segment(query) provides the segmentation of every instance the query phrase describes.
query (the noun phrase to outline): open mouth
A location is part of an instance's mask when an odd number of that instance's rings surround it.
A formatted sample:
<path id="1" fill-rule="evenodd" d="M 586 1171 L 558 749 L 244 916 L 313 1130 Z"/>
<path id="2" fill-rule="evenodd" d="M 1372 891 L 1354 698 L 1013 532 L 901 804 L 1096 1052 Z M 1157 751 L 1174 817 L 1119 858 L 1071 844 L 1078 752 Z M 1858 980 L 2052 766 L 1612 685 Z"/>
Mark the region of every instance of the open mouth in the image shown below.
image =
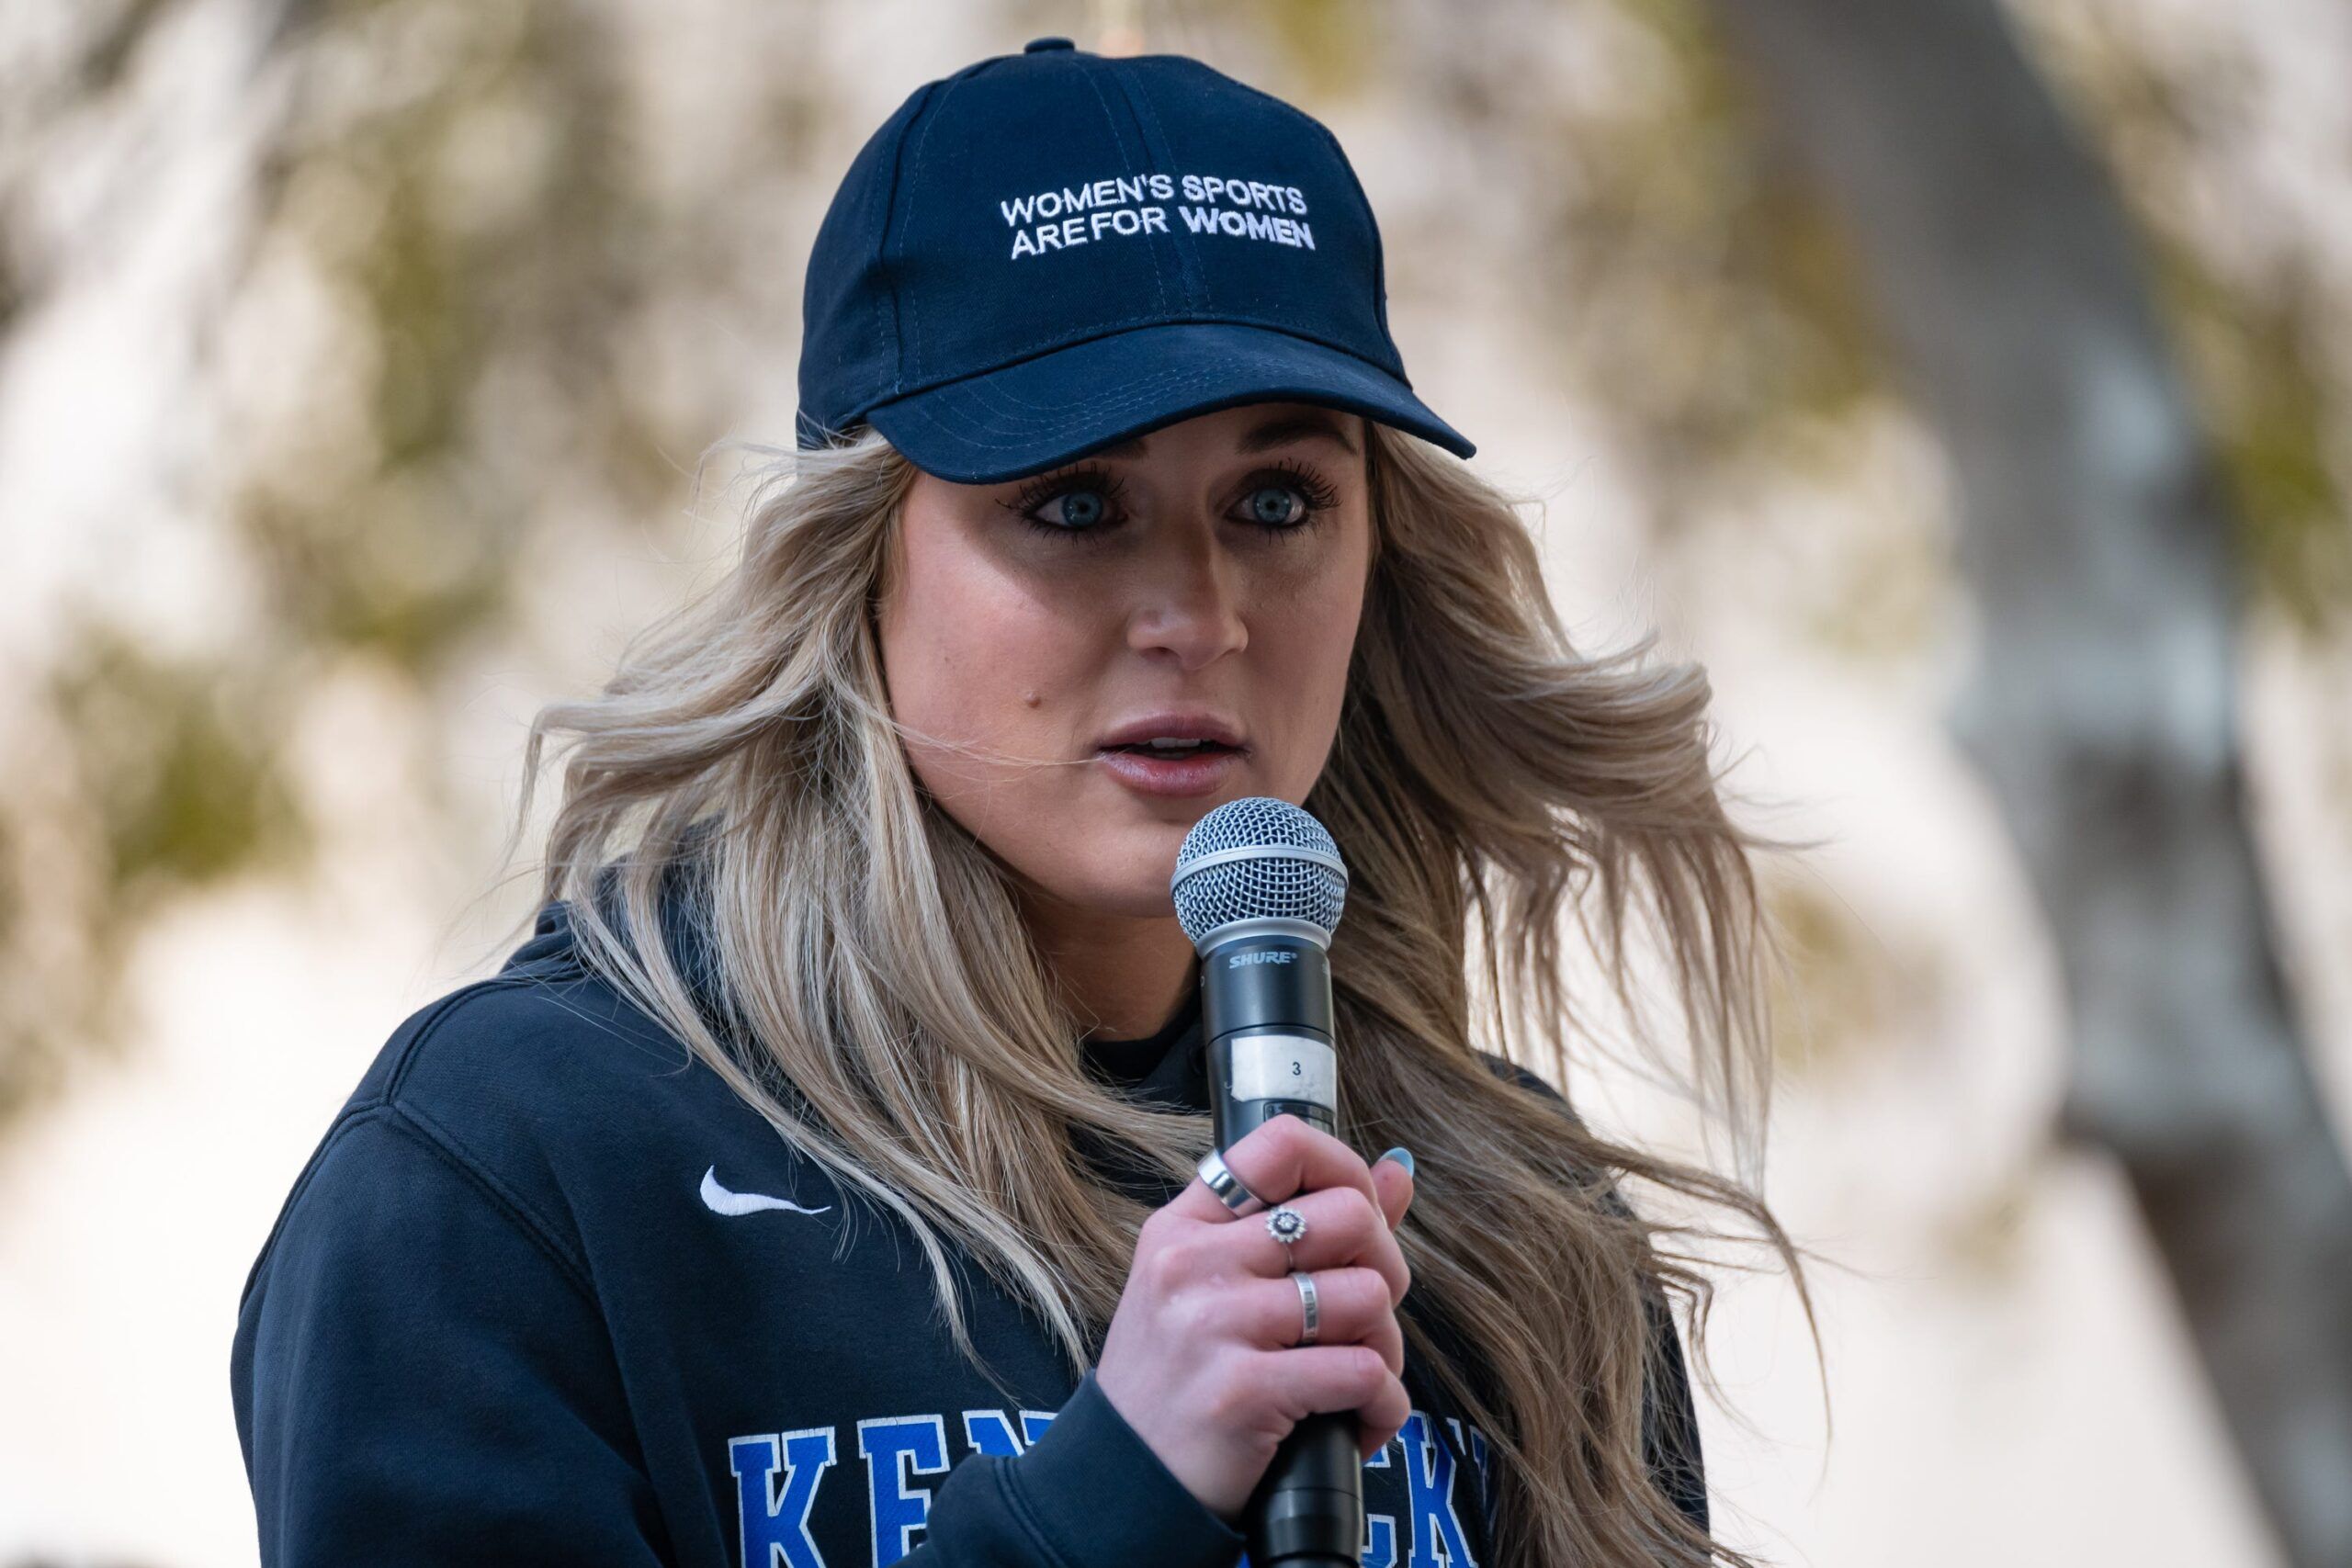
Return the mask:
<path id="1" fill-rule="evenodd" d="M 1212 740 L 1194 740 L 1170 744 L 1148 742 L 1122 744 L 1104 747 L 1104 750 L 1136 754 L 1152 757 L 1180 759 L 1213 753 L 1229 753 L 1238 750 Z"/>
<path id="2" fill-rule="evenodd" d="M 1227 786 L 1234 771 L 1240 767 L 1246 750 L 1206 739 L 1159 746 L 1148 742 L 1105 745 L 1098 750 L 1099 765 L 1125 786 L 1142 795 L 1161 797 L 1196 797 L 1211 795 Z"/>

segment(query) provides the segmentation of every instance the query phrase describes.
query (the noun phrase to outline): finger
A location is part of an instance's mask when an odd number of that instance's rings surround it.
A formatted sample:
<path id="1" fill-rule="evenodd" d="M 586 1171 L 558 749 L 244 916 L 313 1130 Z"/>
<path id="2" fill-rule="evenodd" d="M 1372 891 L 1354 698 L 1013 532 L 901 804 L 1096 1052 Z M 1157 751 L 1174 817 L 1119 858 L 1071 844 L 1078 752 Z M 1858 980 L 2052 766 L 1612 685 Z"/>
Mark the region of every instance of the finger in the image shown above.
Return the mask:
<path id="1" fill-rule="evenodd" d="M 1223 1152 L 1223 1159 L 1248 1190 L 1271 1205 L 1308 1190 L 1337 1187 L 1353 1187 L 1377 1206 L 1377 1195 L 1370 1171 L 1362 1157 L 1345 1143 L 1287 1111 L 1266 1122 Z M 1191 1217 L 1216 1222 L 1230 1214 L 1202 1180 L 1195 1179 L 1178 1199 Z"/>
<path id="2" fill-rule="evenodd" d="M 1240 1226 L 1208 1226 L 1196 1233 L 1204 1248 L 1215 1248 L 1225 1262 L 1217 1271 L 1280 1278 L 1295 1269 L 1315 1270 L 1361 1265 L 1374 1269 L 1389 1282 L 1392 1303 L 1400 1302 L 1410 1282 L 1410 1273 L 1396 1236 L 1371 1201 L 1350 1188 L 1309 1191 L 1288 1200 L 1283 1206 L 1297 1213 L 1306 1223 L 1303 1235 L 1285 1247 L 1256 1215 Z"/>
<path id="3" fill-rule="evenodd" d="M 1357 1410 L 1360 1457 L 1368 1461 L 1394 1439 L 1411 1414 L 1409 1396 L 1404 1389 L 1400 1379 L 1392 1379 L 1393 1394 L 1384 1388 L 1382 1397 Z"/>
<path id="4" fill-rule="evenodd" d="M 1379 1350 L 1392 1371 L 1403 1372 L 1404 1342 L 1385 1276 L 1364 1267 L 1312 1271 L 1318 1313 L 1317 1345 L 1367 1344 Z M 1287 1276 L 1278 1280 L 1250 1281 L 1246 1289 L 1233 1292 L 1239 1333 L 1254 1348 L 1266 1349 L 1298 1348 L 1304 1329 L 1304 1307 L 1296 1280 Z"/>
<path id="5" fill-rule="evenodd" d="M 1362 1413 L 1360 1418 L 1400 1427 L 1411 1412 L 1399 1375 L 1391 1371 L 1376 1351 L 1365 1346 L 1320 1346 L 1260 1352 L 1257 1374 L 1267 1387 L 1276 1390 L 1295 1420 L 1307 1415 L 1345 1411 Z"/>
<path id="6" fill-rule="evenodd" d="M 1373 1163 L 1370 1172 L 1377 1192 L 1379 1206 L 1392 1232 L 1399 1225 L 1415 1195 L 1416 1188 L 1414 1175 L 1396 1160 L 1383 1158 Z"/>

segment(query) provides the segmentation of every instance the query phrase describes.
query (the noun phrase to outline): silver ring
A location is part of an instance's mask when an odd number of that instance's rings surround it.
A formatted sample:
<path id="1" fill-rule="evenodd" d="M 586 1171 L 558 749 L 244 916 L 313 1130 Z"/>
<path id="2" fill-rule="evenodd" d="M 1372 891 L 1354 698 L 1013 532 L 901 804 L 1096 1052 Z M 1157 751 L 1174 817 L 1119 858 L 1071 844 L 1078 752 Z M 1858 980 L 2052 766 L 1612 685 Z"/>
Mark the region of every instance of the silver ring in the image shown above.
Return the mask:
<path id="1" fill-rule="evenodd" d="M 1266 1225 L 1270 1234 L 1288 1250 L 1299 1239 L 1307 1232 L 1306 1215 L 1285 1204 L 1274 1208 L 1266 1215 Z"/>
<path id="2" fill-rule="evenodd" d="M 1198 1164 L 1198 1173 L 1210 1190 L 1236 1215 L 1246 1215 L 1266 1206 L 1263 1200 L 1249 1190 L 1227 1165 L 1218 1151 L 1213 1148 L 1204 1155 Z"/>
<path id="3" fill-rule="evenodd" d="M 1303 1317 L 1302 1334 L 1294 1348 L 1310 1346 L 1317 1340 L 1319 1327 L 1319 1303 L 1317 1287 L 1310 1273 L 1300 1270 L 1292 1270 L 1289 1276 L 1296 1285 L 1301 1300 Z"/>

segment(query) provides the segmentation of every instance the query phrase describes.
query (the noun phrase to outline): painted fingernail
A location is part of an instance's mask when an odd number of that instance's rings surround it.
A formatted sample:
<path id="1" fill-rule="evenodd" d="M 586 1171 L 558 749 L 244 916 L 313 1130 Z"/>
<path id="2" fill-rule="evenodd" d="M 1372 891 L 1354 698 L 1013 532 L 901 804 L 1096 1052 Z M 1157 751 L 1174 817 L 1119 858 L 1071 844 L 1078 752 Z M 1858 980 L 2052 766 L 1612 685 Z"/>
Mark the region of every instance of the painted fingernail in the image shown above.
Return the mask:
<path id="1" fill-rule="evenodd" d="M 1415 1162 L 1410 1151 L 1402 1145 L 1384 1152 L 1374 1163 L 1380 1160 L 1394 1160 L 1403 1168 L 1408 1176 L 1415 1175 Z"/>

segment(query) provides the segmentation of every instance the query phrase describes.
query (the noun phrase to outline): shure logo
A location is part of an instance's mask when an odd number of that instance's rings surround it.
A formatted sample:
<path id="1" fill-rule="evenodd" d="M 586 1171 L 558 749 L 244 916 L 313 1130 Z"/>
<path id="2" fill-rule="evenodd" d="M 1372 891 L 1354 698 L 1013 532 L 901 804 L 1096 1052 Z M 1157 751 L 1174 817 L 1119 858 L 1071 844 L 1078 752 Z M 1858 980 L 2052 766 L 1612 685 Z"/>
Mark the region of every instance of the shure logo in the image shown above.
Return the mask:
<path id="1" fill-rule="evenodd" d="M 1296 953 L 1285 951 L 1259 951 L 1234 955 L 1229 961 L 1229 967 L 1238 967 L 1250 964 L 1289 964 L 1295 961 Z"/>

